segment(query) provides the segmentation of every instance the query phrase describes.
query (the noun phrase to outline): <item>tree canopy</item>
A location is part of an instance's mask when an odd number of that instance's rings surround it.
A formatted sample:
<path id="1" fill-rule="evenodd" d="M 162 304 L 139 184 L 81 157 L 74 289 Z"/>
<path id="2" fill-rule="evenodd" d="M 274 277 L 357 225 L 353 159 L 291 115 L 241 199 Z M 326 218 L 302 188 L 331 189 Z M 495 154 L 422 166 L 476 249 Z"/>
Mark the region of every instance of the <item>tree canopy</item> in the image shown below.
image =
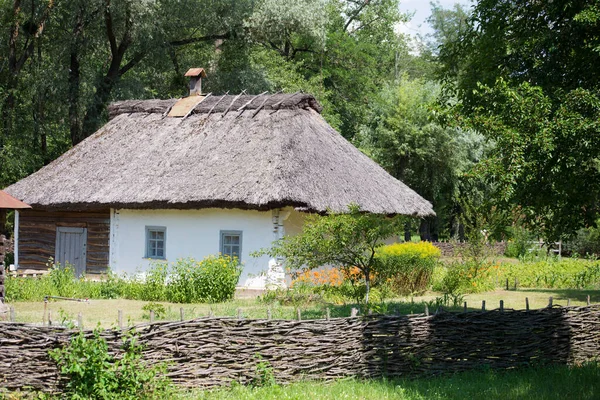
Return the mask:
<path id="1" fill-rule="evenodd" d="M 324 106 L 324 118 L 341 134 L 434 204 L 438 217 L 421 222 L 421 236 L 434 239 L 460 235 L 460 219 L 465 201 L 498 208 L 520 220 L 547 238 L 565 237 L 597 220 L 600 200 L 598 180 L 598 104 L 600 85 L 600 4 L 598 0 L 537 1 L 477 0 L 471 9 L 457 4 L 447 9 L 434 1 L 428 22 L 434 32 L 416 43 L 399 32 L 398 26 L 411 17 L 399 12 L 399 0 L 154 0 L 139 2 L 129 0 L 0 0 L 0 188 L 32 173 L 93 133 L 107 120 L 106 106 L 114 100 L 182 97 L 187 91 L 183 75 L 189 67 L 204 67 L 209 73 L 203 88 L 214 93 L 302 91 L 313 93 Z"/>

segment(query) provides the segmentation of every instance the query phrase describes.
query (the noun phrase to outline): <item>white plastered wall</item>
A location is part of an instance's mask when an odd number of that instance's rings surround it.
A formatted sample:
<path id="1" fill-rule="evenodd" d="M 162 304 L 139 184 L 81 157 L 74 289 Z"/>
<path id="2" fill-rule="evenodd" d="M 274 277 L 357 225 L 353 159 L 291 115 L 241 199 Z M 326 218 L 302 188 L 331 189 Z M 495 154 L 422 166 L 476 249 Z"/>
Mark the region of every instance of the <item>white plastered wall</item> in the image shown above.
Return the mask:
<path id="1" fill-rule="evenodd" d="M 238 286 L 253 288 L 265 288 L 265 273 L 269 268 L 269 256 L 255 258 L 250 256 L 250 252 L 269 247 L 274 239 L 273 219 L 271 211 L 263 212 L 248 210 L 226 209 L 178 210 L 121 210 L 111 210 L 110 263 L 111 269 L 118 273 L 132 274 L 146 270 L 152 261 L 144 258 L 146 246 L 145 242 L 146 226 L 166 226 L 166 253 L 167 261 L 172 262 L 178 258 L 191 257 L 198 259 L 220 252 L 220 230 L 242 231 L 242 260 L 244 267 Z"/>

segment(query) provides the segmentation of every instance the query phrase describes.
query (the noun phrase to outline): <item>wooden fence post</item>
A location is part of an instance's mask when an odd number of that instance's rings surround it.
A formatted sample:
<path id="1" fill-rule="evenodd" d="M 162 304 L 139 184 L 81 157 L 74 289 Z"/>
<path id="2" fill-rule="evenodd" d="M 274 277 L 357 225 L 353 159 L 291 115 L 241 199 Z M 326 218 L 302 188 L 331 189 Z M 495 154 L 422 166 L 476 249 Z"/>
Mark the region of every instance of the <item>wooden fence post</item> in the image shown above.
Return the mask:
<path id="1" fill-rule="evenodd" d="M 358 313 L 358 309 L 353 307 L 352 309 L 351 307 L 351 315 L 349 316 L 353 317 L 356 317 Z"/>
<path id="2" fill-rule="evenodd" d="M 485 311 L 485 307 L 486 303 L 485 300 L 482 300 L 482 311 Z"/>
<path id="3" fill-rule="evenodd" d="M 591 304 L 590 299 L 590 295 L 587 295 L 587 305 L 589 306 Z"/>
<path id="4" fill-rule="evenodd" d="M 506 278 L 506 289 L 508 292 L 509 288 L 509 280 L 510 279 Z"/>
<path id="5" fill-rule="evenodd" d="M 83 319 L 82 314 L 80 311 L 78 314 L 78 328 L 81 330 L 83 330 Z"/>
<path id="6" fill-rule="evenodd" d="M 270 320 L 272 319 L 272 311 L 270 307 L 267 310 L 267 319 Z"/>
<path id="7" fill-rule="evenodd" d="M 42 325 L 46 325 L 47 319 L 46 321 L 47 313 L 48 300 L 45 296 L 44 301 L 44 309 L 43 316 Z"/>
<path id="8" fill-rule="evenodd" d="M 528 297 L 525 298 L 526 306 L 526 311 L 529 311 L 530 307 L 529 306 L 529 301 Z"/>
<path id="9" fill-rule="evenodd" d="M 242 319 L 242 312 L 241 308 L 238 308 L 237 311 L 237 319 Z"/>
<path id="10" fill-rule="evenodd" d="M 567 302 L 567 307 L 571 306 L 570 305 L 570 300 L 568 297 Z"/>
<path id="11" fill-rule="evenodd" d="M 553 297 L 551 296 L 550 295 L 549 300 L 548 307 L 551 308 L 552 308 L 553 304 Z"/>
<path id="12" fill-rule="evenodd" d="M 518 279 L 519 278 L 515 277 L 514 282 L 514 289 L 516 292 L 518 285 Z"/>
<path id="13" fill-rule="evenodd" d="M 51 326 L 52 324 L 52 322 L 51 311 L 48 311 L 48 326 Z"/>
<path id="14" fill-rule="evenodd" d="M 427 304 L 425 304 L 425 311 L 424 309 L 425 316 L 429 316 L 429 309 Z"/>
<path id="15" fill-rule="evenodd" d="M 184 321 L 185 317 L 184 319 L 184 308 L 182 307 L 180 307 L 180 321 Z"/>
<path id="16" fill-rule="evenodd" d="M 118 323 L 119 329 L 123 329 L 123 312 L 122 310 L 118 310 Z"/>
<path id="17" fill-rule="evenodd" d="M 504 311 L 504 301 L 502 300 L 500 300 L 500 311 Z"/>
<path id="18" fill-rule="evenodd" d="M 326 320 L 329 321 L 330 319 L 330 309 L 328 306 L 326 309 Z"/>
<path id="19" fill-rule="evenodd" d="M 13 306 L 10 306 L 9 312 L 10 316 L 10 322 L 14 322 L 16 321 L 15 314 L 15 310 Z"/>
<path id="20" fill-rule="evenodd" d="M 297 320 L 300 321 L 301 321 L 301 312 L 300 308 L 297 308 Z"/>
<path id="21" fill-rule="evenodd" d="M 465 300 L 464 305 L 464 311 L 466 314 L 467 310 L 467 303 Z"/>
<path id="22" fill-rule="evenodd" d="M 4 258 L 0 259 L 0 302 L 4 303 L 5 297 L 5 268 L 3 264 L 3 259 Z M 1 223 L 2 225 L 3 221 L 0 217 L 0 225 Z M 3 251 L 4 250 L 0 251 L 0 255 L 3 255 Z M 0 247 L 2 247 L 4 243 L 0 243 Z"/>
<path id="23" fill-rule="evenodd" d="M 154 310 L 150 310 L 150 323 L 154 323 L 155 315 Z"/>

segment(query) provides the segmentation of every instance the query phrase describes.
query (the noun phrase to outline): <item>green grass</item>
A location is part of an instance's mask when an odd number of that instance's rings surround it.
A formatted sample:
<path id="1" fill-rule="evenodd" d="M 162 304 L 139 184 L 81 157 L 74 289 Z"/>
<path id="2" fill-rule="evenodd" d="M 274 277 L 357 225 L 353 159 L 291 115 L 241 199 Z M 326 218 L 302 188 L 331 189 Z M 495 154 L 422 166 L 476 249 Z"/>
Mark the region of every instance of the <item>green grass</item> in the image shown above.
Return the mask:
<path id="1" fill-rule="evenodd" d="M 148 322 L 148 313 L 141 309 L 148 301 L 118 299 L 110 300 L 92 300 L 85 303 L 66 301 L 48 301 L 47 309 L 51 314 L 53 321 L 60 322 L 63 315 L 75 321 L 79 312 L 83 315 L 84 326 L 92 328 L 98 324 L 107 328 L 117 324 L 118 310 L 122 310 L 124 323 L 134 324 Z M 478 294 L 466 295 L 465 300 L 470 311 L 481 309 L 481 301 L 486 300 L 486 310 L 498 308 L 500 299 L 504 301 L 505 308 L 525 309 L 525 297 L 529 299 L 531 309 L 547 307 L 549 297 L 553 296 L 553 304 L 566 305 L 569 298 L 571 305 L 586 305 L 587 295 L 591 295 L 591 302 L 600 303 L 600 290 L 551 290 L 526 289 L 516 291 L 500 290 Z M 271 307 L 273 319 L 295 319 L 297 315 L 294 307 L 274 304 L 270 306 L 253 299 L 237 299 L 229 302 L 214 304 L 180 304 L 161 302 L 167 311 L 164 320 L 177 320 L 180 316 L 179 309 L 183 307 L 185 319 L 205 317 L 211 314 L 221 317 L 237 317 L 237 310 L 241 309 L 243 318 L 267 318 L 267 308 Z M 430 293 L 423 296 L 408 298 L 395 299 L 387 303 L 387 311 L 405 314 L 424 313 L 425 303 L 435 299 L 438 293 Z M 44 315 L 44 302 L 12 302 L 17 322 L 41 323 Z M 350 310 L 356 304 L 330 305 L 315 304 L 301 307 L 303 320 L 324 318 L 325 308 L 329 306 L 332 318 L 350 316 Z"/>
<path id="2" fill-rule="evenodd" d="M 256 388 L 237 386 L 227 389 L 221 389 L 210 391 L 195 391 L 182 395 L 181 399 L 215 400 L 236 399 L 260 400 L 279 399 L 321 399 L 325 400 L 352 399 L 371 399 L 375 400 L 398 399 L 406 400 L 437 399 L 483 399 L 487 400 L 532 399 L 600 399 L 600 368 L 596 363 L 581 367 L 552 366 L 508 371 L 483 371 L 467 372 L 448 376 L 407 380 L 341 380 L 330 383 L 312 382 L 304 382 L 283 386 Z"/>

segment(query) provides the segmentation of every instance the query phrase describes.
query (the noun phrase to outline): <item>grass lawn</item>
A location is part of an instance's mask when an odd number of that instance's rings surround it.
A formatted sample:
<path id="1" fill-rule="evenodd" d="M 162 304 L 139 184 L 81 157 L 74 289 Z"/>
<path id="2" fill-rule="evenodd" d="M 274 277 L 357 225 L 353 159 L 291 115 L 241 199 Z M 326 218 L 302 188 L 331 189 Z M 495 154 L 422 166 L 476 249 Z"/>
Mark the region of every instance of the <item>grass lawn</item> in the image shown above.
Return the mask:
<path id="1" fill-rule="evenodd" d="M 450 376 L 409 380 L 375 380 L 371 381 L 343 380 L 330 383 L 304 382 L 283 386 L 255 388 L 236 386 L 230 389 L 222 389 L 211 391 L 195 391 L 180 397 L 182 399 L 204 399 L 208 400 L 231 399 L 253 399 L 257 400 L 282 399 L 365 399 L 381 400 L 392 399 L 412 400 L 431 399 L 483 399 L 487 400 L 528 399 L 600 399 L 600 368 L 596 363 L 581 367 L 550 366 L 509 371 L 480 371 L 460 373 Z"/>
<path id="2" fill-rule="evenodd" d="M 53 321 L 59 322 L 65 317 L 75 321 L 79 312 L 83 314 L 84 327 L 95 327 L 98 323 L 106 328 L 117 324 L 118 310 L 122 310 L 124 323 L 136 324 L 148 321 L 148 313 L 141 309 L 148 302 L 133 300 L 117 299 L 113 300 L 90 300 L 84 303 L 65 301 L 50 301 L 47 306 Z M 499 307 L 499 301 L 503 299 L 505 308 L 525 309 L 525 297 L 529 298 L 530 308 L 544 308 L 548 303 L 548 298 L 552 295 L 554 304 L 567 305 L 567 299 L 571 299 L 571 305 L 585 305 L 589 294 L 592 302 L 600 302 L 600 290 L 555 290 L 521 289 L 517 291 L 500 290 L 479 294 L 474 294 L 464 297 L 469 309 L 475 310 L 480 309 L 482 300 L 486 300 L 486 309 L 493 309 Z M 162 302 L 167 312 L 162 319 L 177 320 L 180 316 L 179 308 L 183 308 L 185 319 L 205 317 L 211 313 L 216 316 L 236 317 L 238 308 L 242 310 L 242 316 L 246 318 L 266 318 L 268 305 L 259 302 L 255 299 L 238 299 L 229 302 L 216 304 L 178 304 Z M 423 296 L 391 300 L 387 310 L 397 311 L 403 314 L 422 313 L 425 307 L 425 302 L 433 300 L 440 294 L 432 293 Z M 44 302 L 14 302 L 16 322 L 41 323 L 44 315 Z M 288 319 L 297 318 L 294 306 L 271 305 L 273 319 Z M 325 305 L 311 305 L 306 307 L 301 307 L 303 319 L 323 318 Z M 345 305 L 330 305 L 331 317 L 349 316 L 352 304 Z"/>

